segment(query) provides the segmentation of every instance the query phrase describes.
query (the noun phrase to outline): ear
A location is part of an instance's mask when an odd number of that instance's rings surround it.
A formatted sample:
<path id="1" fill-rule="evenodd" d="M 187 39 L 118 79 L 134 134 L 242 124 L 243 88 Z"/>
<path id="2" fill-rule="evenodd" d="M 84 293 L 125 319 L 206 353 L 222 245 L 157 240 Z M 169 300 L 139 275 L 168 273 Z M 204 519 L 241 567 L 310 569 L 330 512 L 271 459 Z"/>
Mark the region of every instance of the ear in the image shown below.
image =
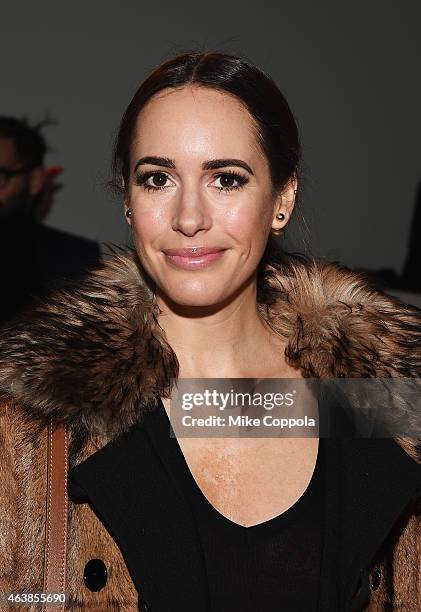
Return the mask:
<path id="1" fill-rule="evenodd" d="M 29 179 L 29 188 L 31 196 L 36 196 L 40 194 L 44 187 L 46 183 L 47 179 L 47 173 L 45 168 L 41 166 L 35 168 L 30 172 Z"/>
<path id="2" fill-rule="evenodd" d="M 124 215 L 126 220 L 129 225 L 131 225 L 131 217 L 127 216 L 127 211 L 132 209 L 131 208 L 129 202 L 129 200 L 127 196 L 124 196 L 123 202 L 124 208 Z"/>
<path id="3" fill-rule="evenodd" d="M 126 220 L 129 225 L 131 225 L 131 221 L 130 217 L 128 217 L 126 213 L 130 208 L 129 196 L 128 193 L 125 188 L 125 182 L 123 176 L 120 176 L 120 183 L 121 191 L 123 195 L 123 199 L 124 215 Z"/>
<path id="4" fill-rule="evenodd" d="M 279 230 L 287 225 L 292 214 L 294 208 L 298 183 L 297 175 L 294 173 L 281 192 L 277 196 L 274 208 L 274 219 L 272 225 L 272 229 Z M 284 219 L 282 220 L 277 219 L 276 216 L 279 212 L 284 214 Z"/>

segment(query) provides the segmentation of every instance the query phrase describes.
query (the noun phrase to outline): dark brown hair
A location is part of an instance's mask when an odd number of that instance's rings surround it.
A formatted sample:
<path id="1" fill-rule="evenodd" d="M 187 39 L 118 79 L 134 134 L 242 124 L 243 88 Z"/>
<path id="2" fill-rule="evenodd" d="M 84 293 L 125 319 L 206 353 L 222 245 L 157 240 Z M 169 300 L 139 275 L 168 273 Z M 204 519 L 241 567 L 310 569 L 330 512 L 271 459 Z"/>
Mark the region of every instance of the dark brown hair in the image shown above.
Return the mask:
<path id="1" fill-rule="evenodd" d="M 9 116 L 0 116 L 0 137 L 12 140 L 15 146 L 16 156 L 17 160 L 22 163 L 31 168 L 43 165 L 45 156 L 47 151 L 47 145 L 44 137 L 40 129 L 53 122 L 46 120 L 34 126 L 29 124 L 26 118 L 20 118 Z"/>

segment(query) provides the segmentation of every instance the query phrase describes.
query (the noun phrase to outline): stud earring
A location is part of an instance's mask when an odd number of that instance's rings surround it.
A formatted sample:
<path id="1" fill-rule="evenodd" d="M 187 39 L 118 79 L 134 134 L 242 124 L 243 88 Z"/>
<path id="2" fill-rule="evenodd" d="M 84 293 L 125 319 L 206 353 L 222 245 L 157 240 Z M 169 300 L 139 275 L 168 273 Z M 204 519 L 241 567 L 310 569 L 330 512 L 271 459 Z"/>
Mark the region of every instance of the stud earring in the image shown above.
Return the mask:
<path id="1" fill-rule="evenodd" d="M 125 213 L 125 215 L 127 218 L 131 218 L 132 216 L 132 210 L 129 208 L 128 208 Z"/>
<path id="2" fill-rule="evenodd" d="M 278 236 L 282 234 L 283 232 L 283 228 L 273 228 L 272 227 L 271 232 L 274 236 Z M 277 219 L 282 221 L 285 219 L 285 215 L 283 212 L 279 212 L 276 216 Z"/>

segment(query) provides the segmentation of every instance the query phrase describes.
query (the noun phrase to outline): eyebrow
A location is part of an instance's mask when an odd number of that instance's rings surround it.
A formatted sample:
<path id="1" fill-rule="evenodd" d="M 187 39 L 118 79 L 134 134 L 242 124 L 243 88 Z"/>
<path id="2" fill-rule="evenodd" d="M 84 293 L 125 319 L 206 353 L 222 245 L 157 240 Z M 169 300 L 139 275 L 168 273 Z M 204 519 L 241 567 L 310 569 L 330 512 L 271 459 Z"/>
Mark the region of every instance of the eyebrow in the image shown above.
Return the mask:
<path id="1" fill-rule="evenodd" d="M 214 159 L 203 162 L 202 167 L 203 170 L 210 170 L 224 168 L 230 166 L 235 166 L 243 168 L 252 175 L 254 175 L 253 171 L 247 163 L 242 160 L 228 158 L 230 159 Z M 166 157 L 146 156 L 138 160 L 134 169 L 135 172 L 140 165 L 147 164 L 156 165 L 172 169 L 176 168 L 174 161 Z"/>

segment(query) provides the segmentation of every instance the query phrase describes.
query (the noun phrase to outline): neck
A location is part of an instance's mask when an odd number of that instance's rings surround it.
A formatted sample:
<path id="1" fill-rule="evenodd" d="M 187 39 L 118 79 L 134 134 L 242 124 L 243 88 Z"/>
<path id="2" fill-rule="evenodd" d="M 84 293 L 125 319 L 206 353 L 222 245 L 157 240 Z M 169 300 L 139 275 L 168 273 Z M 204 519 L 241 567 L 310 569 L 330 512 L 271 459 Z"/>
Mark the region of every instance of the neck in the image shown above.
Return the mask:
<path id="1" fill-rule="evenodd" d="M 254 283 L 246 287 L 243 291 L 228 302 L 210 307 L 190 306 L 182 306 L 172 304 L 161 296 L 157 295 L 157 302 L 161 310 L 158 320 L 165 333 L 167 340 L 177 356 L 180 366 L 180 378 L 247 377 L 275 376 L 281 371 L 284 343 L 269 327 L 259 314 L 256 304 L 256 287 Z M 274 361 L 275 354 L 279 358 Z"/>

